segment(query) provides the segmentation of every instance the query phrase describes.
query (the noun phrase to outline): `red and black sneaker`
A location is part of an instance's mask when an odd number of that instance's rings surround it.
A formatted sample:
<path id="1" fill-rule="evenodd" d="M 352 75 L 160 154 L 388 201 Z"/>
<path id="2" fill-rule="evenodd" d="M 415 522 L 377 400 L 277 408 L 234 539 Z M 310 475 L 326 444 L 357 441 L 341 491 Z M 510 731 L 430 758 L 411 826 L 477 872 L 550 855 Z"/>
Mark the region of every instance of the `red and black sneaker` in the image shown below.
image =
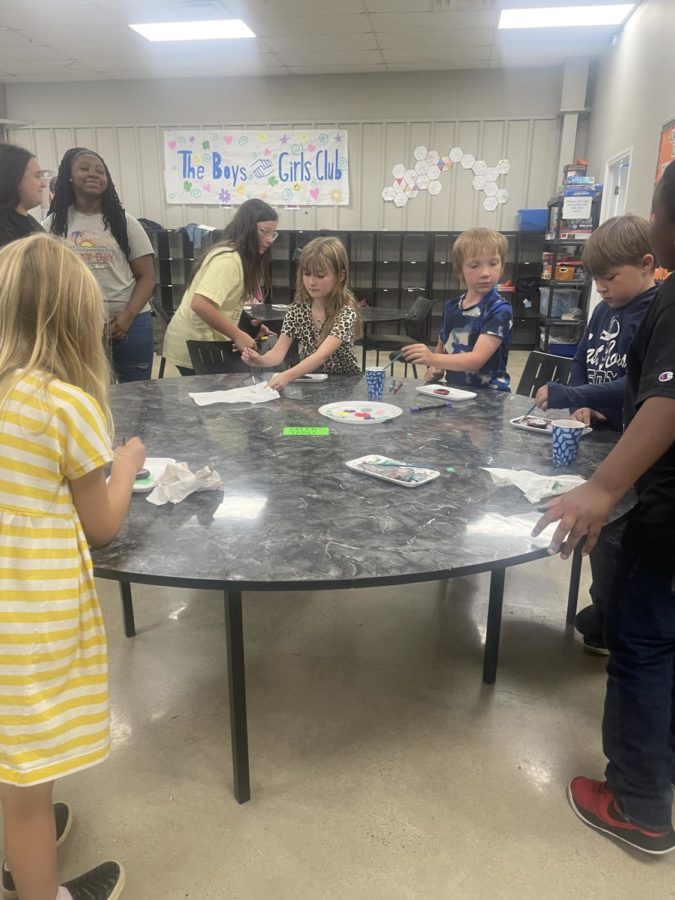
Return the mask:
<path id="1" fill-rule="evenodd" d="M 675 832 L 672 828 L 656 831 L 640 827 L 627 820 L 620 811 L 613 793 L 607 783 L 582 777 L 574 777 L 568 785 L 568 799 L 577 816 L 588 825 L 604 833 L 619 839 L 641 851 L 654 855 L 663 855 L 675 849 Z"/>

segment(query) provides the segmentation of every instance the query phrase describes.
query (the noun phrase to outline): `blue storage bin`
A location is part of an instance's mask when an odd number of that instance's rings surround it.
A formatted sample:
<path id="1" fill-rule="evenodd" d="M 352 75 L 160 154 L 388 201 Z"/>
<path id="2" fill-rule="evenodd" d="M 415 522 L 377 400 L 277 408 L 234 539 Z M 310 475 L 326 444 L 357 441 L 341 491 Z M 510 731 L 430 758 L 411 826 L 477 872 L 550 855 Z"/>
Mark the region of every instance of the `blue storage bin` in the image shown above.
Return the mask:
<path id="1" fill-rule="evenodd" d="M 578 343 L 558 343 L 550 341 L 549 345 L 548 352 L 554 355 L 564 357 L 573 358 L 576 354 Z"/>
<path id="2" fill-rule="evenodd" d="M 523 231 L 546 231 L 548 227 L 549 217 L 548 208 L 542 209 L 522 209 L 518 210 L 518 230 Z"/>

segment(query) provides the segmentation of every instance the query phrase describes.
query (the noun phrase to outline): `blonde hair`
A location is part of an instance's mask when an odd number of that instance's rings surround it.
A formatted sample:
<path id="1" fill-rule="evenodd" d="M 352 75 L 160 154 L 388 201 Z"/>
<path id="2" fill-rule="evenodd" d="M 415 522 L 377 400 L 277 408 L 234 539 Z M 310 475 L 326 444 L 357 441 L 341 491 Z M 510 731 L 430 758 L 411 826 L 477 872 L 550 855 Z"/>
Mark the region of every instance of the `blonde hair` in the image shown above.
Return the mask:
<path id="1" fill-rule="evenodd" d="M 354 334 L 356 338 L 362 337 L 363 329 L 362 316 L 356 300 L 349 286 L 349 264 L 345 247 L 339 239 L 334 237 L 320 237 L 309 242 L 302 250 L 298 263 L 296 284 L 295 303 L 311 304 L 311 297 L 304 287 L 303 275 L 329 271 L 338 277 L 338 282 L 332 294 L 325 303 L 326 318 L 319 337 L 319 342 L 323 341 L 329 334 L 341 310 L 345 307 L 352 309 L 356 315 Z"/>
<path id="2" fill-rule="evenodd" d="M 107 403 L 109 376 L 109 367 L 103 344 L 103 334 L 106 317 L 100 290 L 92 273 L 63 239 L 39 233 L 8 244 L 0 253 L 0 405 L 26 370 L 43 374 L 45 386 L 55 378 L 79 387 L 97 400 L 107 418 L 109 431 L 112 435 L 112 423 Z"/>
<path id="3" fill-rule="evenodd" d="M 601 277 L 616 268 L 626 265 L 637 267 L 641 265 L 646 254 L 654 255 L 651 247 L 648 220 L 632 214 L 609 218 L 597 228 L 585 243 L 582 255 L 582 261 L 585 269 L 591 277 Z M 652 271 L 657 263 L 654 259 Z"/>
<path id="4" fill-rule="evenodd" d="M 451 253 L 451 263 L 454 274 L 463 283 L 462 269 L 466 261 L 475 257 L 484 252 L 494 251 L 500 257 L 503 269 L 509 242 L 500 232 L 483 227 L 475 227 L 462 232 L 454 242 Z"/>

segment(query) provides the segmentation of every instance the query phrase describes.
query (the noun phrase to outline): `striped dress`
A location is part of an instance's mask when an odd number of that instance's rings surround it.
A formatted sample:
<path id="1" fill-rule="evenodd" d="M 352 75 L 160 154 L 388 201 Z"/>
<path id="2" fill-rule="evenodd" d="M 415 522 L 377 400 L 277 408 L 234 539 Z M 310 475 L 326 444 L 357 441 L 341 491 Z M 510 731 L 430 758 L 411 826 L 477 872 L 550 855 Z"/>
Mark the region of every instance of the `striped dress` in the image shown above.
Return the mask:
<path id="1" fill-rule="evenodd" d="M 16 785 L 35 785 L 83 769 L 103 760 L 109 753 L 109 725 L 106 640 L 102 617 L 95 590 L 89 548 L 73 502 L 69 483 L 111 460 L 110 443 L 103 414 L 96 401 L 80 389 L 55 379 L 45 385 L 39 372 L 24 373 L 0 408 L 0 781 Z"/>

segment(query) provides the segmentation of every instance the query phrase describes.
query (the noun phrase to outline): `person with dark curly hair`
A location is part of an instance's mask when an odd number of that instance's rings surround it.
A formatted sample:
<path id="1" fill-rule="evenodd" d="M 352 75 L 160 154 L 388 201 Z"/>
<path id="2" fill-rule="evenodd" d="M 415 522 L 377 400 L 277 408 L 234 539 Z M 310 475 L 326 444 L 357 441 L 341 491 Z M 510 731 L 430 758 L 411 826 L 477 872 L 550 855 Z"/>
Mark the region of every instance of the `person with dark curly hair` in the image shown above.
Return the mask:
<path id="1" fill-rule="evenodd" d="M 118 382 L 148 380 L 151 376 L 153 353 L 153 332 L 149 302 L 154 291 L 155 279 L 153 260 L 154 253 L 147 235 L 137 220 L 125 212 L 105 161 L 94 151 L 79 147 L 68 150 L 61 161 L 56 179 L 55 193 L 44 226 L 52 233 L 66 238 L 72 242 L 78 255 L 89 265 L 100 286 L 106 306 L 112 366 Z"/>
<path id="2" fill-rule="evenodd" d="M 17 239 L 43 230 L 38 221 L 29 214 L 28 210 L 40 206 L 45 183 L 39 164 L 35 156 L 26 149 L 15 145 L 1 143 L 0 148 L 0 247 L 8 244 Z"/>

